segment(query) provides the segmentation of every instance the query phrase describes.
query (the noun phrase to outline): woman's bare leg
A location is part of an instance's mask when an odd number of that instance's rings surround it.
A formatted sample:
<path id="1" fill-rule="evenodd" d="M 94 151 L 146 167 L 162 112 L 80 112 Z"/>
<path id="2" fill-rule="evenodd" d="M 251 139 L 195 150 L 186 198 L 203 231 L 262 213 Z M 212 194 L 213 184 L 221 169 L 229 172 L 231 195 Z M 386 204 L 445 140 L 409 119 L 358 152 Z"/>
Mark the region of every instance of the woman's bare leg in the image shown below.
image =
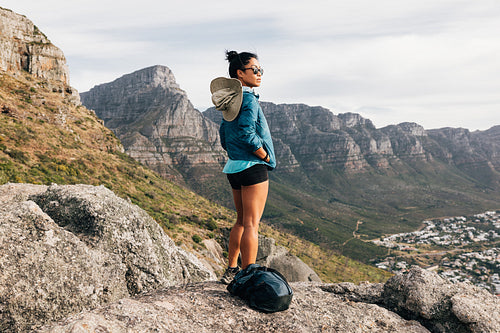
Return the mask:
<path id="1" fill-rule="evenodd" d="M 237 219 L 235 224 L 232 228 L 230 233 L 228 249 L 228 267 L 236 267 L 238 258 L 240 251 L 240 247 L 241 239 L 244 229 L 242 221 L 243 221 L 243 208 L 242 201 L 241 190 L 237 190 L 233 189 L 233 199 L 237 213 Z"/>
<path id="2" fill-rule="evenodd" d="M 267 200 L 269 181 L 266 181 L 261 183 L 249 186 L 242 186 L 241 191 L 242 216 L 243 232 L 241 235 L 240 248 L 242 264 L 243 269 L 249 265 L 255 263 L 258 250 L 258 228 L 265 206 Z"/>

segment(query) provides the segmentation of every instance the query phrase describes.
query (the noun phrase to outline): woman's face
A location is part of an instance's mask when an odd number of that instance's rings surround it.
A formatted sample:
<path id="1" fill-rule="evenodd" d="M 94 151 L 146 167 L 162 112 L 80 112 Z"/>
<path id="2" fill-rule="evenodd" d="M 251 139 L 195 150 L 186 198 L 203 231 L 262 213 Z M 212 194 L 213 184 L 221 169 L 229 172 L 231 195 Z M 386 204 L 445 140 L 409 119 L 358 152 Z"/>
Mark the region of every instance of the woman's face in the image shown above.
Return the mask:
<path id="1" fill-rule="evenodd" d="M 262 75 L 260 71 L 255 75 L 253 69 L 255 68 L 259 70 L 261 69 L 260 65 L 257 59 L 251 58 L 248 64 L 244 68 L 244 70 L 237 70 L 238 79 L 240 80 L 243 86 L 247 86 L 251 88 L 255 87 L 259 87 L 261 83 L 261 77 Z"/>

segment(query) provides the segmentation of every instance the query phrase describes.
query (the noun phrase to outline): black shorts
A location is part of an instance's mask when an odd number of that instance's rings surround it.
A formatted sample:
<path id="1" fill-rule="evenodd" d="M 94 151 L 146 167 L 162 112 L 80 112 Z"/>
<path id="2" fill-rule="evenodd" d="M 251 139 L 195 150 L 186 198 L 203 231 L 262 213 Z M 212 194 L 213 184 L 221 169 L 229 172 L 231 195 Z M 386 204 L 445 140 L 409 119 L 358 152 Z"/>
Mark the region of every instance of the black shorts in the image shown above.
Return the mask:
<path id="1" fill-rule="evenodd" d="M 231 185 L 232 189 L 239 190 L 241 189 L 241 186 L 248 186 L 257 184 L 268 180 L 268 169 L 267 165 L 261 164 L 257 164 L 238 173 L 231 174 L 227 174 L 227 177 Z"/>

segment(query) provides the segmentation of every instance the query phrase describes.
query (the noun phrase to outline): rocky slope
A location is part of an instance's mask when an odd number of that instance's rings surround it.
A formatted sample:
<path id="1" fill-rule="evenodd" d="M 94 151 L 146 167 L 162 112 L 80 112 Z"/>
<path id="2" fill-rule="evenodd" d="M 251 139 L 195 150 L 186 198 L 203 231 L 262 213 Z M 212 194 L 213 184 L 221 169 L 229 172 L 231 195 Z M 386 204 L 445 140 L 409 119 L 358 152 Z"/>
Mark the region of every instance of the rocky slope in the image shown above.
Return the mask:
<path id="1" fill-rule="evenodd" d="M 8 184 L 0 186 L 0 266 L 0 331 L 26 331 L 46 322 L 63 318 L 68 314 L 102 305 L 128 296 L 162 287 L 196 281 L 215 279 L 213 271 L 192 255 L 178 248 L 155 221 L 139 208 L 116 196 L 106 188 L 87 185 L 59 186 L 55 185 L 49 187 L 40 185 Z"/>
<path id="2" fill-rule="evenodd" d="M 214 267 L 218 272 L 225 267 L 225 260 L 208 262 L 208 258 L 223 257 L 223 249 L 214 242 L 207 242 L 205 259 L 201 259 L 175 245 L 158 224 L 144 210 L 117 196 L 103 186 L 79 185 L 50 186 L 8 183 L 0 187 L 0 331 L 27 331 L 48 322 L 61 319 L 70 314 L 104 305 L 122 298 L 166 287 L 200 281 L 215 280 Z M 276 246 L 274 240 L 261 236 L 258 258 L 258 263 L 278 269 L 291 281 L 321 281 L 316 273 L 295 256 L 291 255 L 282 247 Z"/>
<path id="3" fill-rule="evenodd" d="M 497 332 L 500 327 L 500 299 L 469 284 L 452 284 L 432 273 L 416 267 L 406 274 L 393 277 L 384 284 L 325 284 L 318 282 L 292 282 L 294 297 L 290 309 L 282 313 L 264 314 L 252 310 L 241 300 L 232 296 L 217 282 L 209 264 L 179 248 L 144 211 L 101 186 L 78 185 L 52 186 L 21 184 L 0 185 L 0 330 L 12 332 L 40 331 L 51 332 L 105 331 L 110 332 L 178 331 L 189 332 L 233 332 L 237 330 L 295 332 L 325 331 L 330 332 L 429 332 Z M 272 266 L 277 257 L 284 256 L 283 267 L 276 267 L 296 280 L 290 269 L 297 264 L 283 249 L 278 249 L 272 240 L 261 239 L 259 253 L 262 263 Z M 301 273 L 304 281 L 317 281 L 306 269 Z"/>
<path id="4" fill-rule="evenodd" d="M 106 126 L 114 131 L 123 143 L 127 153 L 166 177 L 178 176 L 177 180 L 182 180 L 179 174 L 179 169 L 184 174 L 189 174 L 189 170 L 200 165 L 219 166 L 225 159 L 220 143 L 218 133 L 218 126 L 201 115 L 199 111 L 195 110 L 184 91 L 180 89 L 170 69 L 164 66 L 152 66 L 124 76 L 110 83 L 98 85 L 87 92 L 81 94 L 82 103 L 87 107 L 94 110 L 99 117 L 103 119 Z"/>

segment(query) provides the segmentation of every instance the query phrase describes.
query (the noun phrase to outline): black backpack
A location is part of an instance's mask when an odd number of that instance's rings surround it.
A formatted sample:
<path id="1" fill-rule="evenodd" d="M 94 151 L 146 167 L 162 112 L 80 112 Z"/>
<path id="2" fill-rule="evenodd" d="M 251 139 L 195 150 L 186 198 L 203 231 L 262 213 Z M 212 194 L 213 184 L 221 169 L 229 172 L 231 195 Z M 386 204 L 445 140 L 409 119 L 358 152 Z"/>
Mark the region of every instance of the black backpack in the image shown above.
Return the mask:
<path id="1" fill-rule="evenodd" d="M 234 280 L 227 286 L 227 290 L 232 294 L 246 300 L 249 306 L 257 310 L 267 313 L 281 311 L 288 309 L 292 299 L 293 291 L 282 274 L 273 269 L 256 264 L 252 264 L 235 275 Z"/>

